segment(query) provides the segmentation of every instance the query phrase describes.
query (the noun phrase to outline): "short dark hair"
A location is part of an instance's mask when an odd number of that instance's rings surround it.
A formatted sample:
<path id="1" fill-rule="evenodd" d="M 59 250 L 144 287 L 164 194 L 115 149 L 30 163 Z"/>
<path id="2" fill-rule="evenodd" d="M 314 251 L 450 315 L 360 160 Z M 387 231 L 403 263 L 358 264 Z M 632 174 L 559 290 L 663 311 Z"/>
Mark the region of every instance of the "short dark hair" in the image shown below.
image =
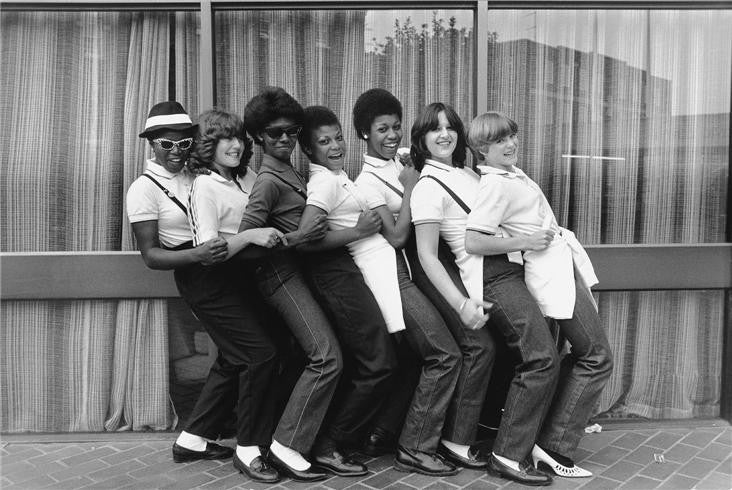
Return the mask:
<path id="1" fill-rule="evenodd" d="M 235 178 L 245 175 L 247 171 L 247 165 L 252 155 L 252 140 L 247 137 L 245 127 L 241 118 L 235 114 L 220 110 L 212 109 L 201 114 L 198 119 L 198 130 L 195 140 L 195 144 L 189 162 L 189 169 L 194 173 L 206 173 L 202 169 L 214 170 L 213 163 L 218 142 L 222 139 L 240 138 L 243 142 L 243 149 L 240 161 L 240 165 L 232 169 L 232 173 Z"/>
<path id="2" fill-rule="evenodd" d="M 451 126 L 457 133 L 457 144 L 453 154 L 453 166 L 460 168 L 464 167 L 466 159 L 466 152 L 468 147 L 464 125 L 461 119 L 451 106 L 440 102 L 428 104 L 418 116 L 411 129 L 411 147 L 410 154 L 414 165 L 417 170 L 421 171 L 424 166 L 426 159 L 431 157 L 431 154 L 426 147 L 424 136 L 430 131 L 437 129 L 439 124 L 438 114 L 444 111 L 446 117 Z"/>
<path id="3" fill-rule="evenodd" d="M 390 92 L 381 88 L 372 88 L 361 94 L 358 98 L 353 108 L 353 122 L 357 136 L 361 139 L 365 139 L 364 135 L 368 133 L 373 122 L 378 116 L 396 114 L 401 122 L 402 116 L 402 106 L 399 100 Z"/>
<path id="4" fill-rule="evenodd" d="M 247 103 L 244 112 L 244 124 L 257 145 L 261 145 L 262 143 L 258 136 L 268 124 L 277 119 L 282 117 L 290 119 L 297 125 L 302 125 L 304 115 L 302 106 L 289 94 L 283 89 L 279 87 L 268 86 L 265 87 Z"/>
<path id="5" fill-rule="evenodd" d="M 333 111 L 327 107 L 323 106 L 310 106 L 304 109 L 303 127 L 298 136 L 298 140 L 301 149 L 306 156 L 310 157 L 305 151 L 306 148 L 310 149 L 310 141 L 313 131 L 322 126 L 333 125 L 341 126 L 339 119 Z"/>

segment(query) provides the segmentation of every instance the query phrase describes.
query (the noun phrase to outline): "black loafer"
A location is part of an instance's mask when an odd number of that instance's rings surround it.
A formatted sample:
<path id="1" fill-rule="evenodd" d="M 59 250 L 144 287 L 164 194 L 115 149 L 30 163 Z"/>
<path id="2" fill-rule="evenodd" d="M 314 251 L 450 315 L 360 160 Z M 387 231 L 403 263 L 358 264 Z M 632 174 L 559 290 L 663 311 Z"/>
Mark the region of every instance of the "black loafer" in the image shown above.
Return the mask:
<path id="1" fill-rule="evenodd" d="M 478 451 L 471 447 L 468 452 L 468 459 L 456 453 L 442 444 L 440 444 L 438 448 L 438 454 L 439 454 L 452 463 L 458 466 L 473 469 L 481 469 L 486 468 L 487 462 L 483 460 L 479 459 Z"/>
<path id="2" fill-rule="evenodd" d="M 438 455 L 412 449 L 407 449 L 399 445 L 396 455 L 394 465 L 397 470 L 407 472 L 414 472 L 431 476 L 448 476 L 456 474 L 459 470 L 455 465 L 442 459 Z"/>
<path id="3" fill-rule="evenodd" d="M 235 468 L 246 475 L 252 480 L 264 483 L 278 483 L 281 479 L 279 473 L 271 466 L 268 463 L 262 456 L 258 456 L 252 460 L 251 464 L 247 465 L 235 454 L 233 458 L 233 464 Z"/>
<path id="4" fill-rule="evenodd" d="M 308 470 L 302 471 L 294 469 L 275 455 L 271 450 L 268 459 L 274 467 L 278 469 L 281 474 L 297 481 L 310 482 L 321 481 L 328 478 L 328 474 L 315 471 L 312 466 Z"/>
<path id="5" fill-rule="evenodd" d="M 231 458 L 234 453 L 234 449 L 226 446 L 220 445 L 215 443 L 207 442 L 205 451 L 196 451 L 185 448 L 174 443 L 172 450 L 174 462 L 179 463 L 200 460 L 219 460 Z"/>
<path id="6" fill-rule="evenodd" d="M 550 485 L 553 480 L 550 476 L 536 469 L 532 466 L 523 462 L 519 462 L 519 472 L 501 462 L 492 454 L 488 457 L 487 466 L 487 472 L 525 485 L 534 486 L 543 486 Z"/>
<path id="7" fill-rule="evenodd" d="M 339 476 L 348 477 L 363 476 L 367 474 L 368 470 L 366 466 L 352 459 L 341 454 L 338 450 L 331 452 L 333 453 L 316 455 L 313 459 L 314 464 L 316 468 Z"/>

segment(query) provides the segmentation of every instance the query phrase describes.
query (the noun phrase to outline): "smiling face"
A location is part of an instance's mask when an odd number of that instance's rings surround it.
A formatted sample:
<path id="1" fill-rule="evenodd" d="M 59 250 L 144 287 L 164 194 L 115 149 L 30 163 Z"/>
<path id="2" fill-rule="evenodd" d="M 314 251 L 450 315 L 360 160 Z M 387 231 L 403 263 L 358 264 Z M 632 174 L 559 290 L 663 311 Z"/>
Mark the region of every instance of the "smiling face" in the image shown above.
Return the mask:
<path id="1" fill-rule="evenodd" d="M 488 147 L 481 150 L 481 154 L 484 156 L 486 165 L 504 170 L 511 170 L 513 166 L 517 163 L 517 157 L 518 139 L 516 134 L 512 133 L 488 145 Z"/>
<path id="2" fill-rule="evenodd" d="M 174 145 L 171 150 L 164 150 L 158 142 L 151 141 L 154 154 L 154 161 L 165 168 L 168 171 L 175 174 L 181 171 L 184 167 L 188 159 L 190 152 L 190 148 L 185 150 L 181 149 L 178 145 Z M 155 134 L 154 139 L 161 138 L 176 142 L 191 137 L 189 132 L 174 130 L 165 130 Z"/>
<path id="3" fill-rule="evenodd" d="M 292 133 L 296 125 L 294 121 L 288 118 L 280 117 L 270 122 L 265 129 L 259 135 L 264 153 L 284 162 L 289 162 L 291 154 L 295 147 L 297 140 L 297 133 L 292 134 L 278 130 L 290 129 L 290 133 Z M 276 138 L 269 136 L 267 130 L 271 130 L 276 133 L 282 133 Z"/>
<path id="4" fill-rule="evenodd" d="M 457 144 L 458 135 L 457 131 L 453 129 L 444 111 L 438 112 L 438 127 L 425 133 L 425 145 L 430 154 L 432 159 L 448 165 L 452 165 L 452 156 Z"/>
<path id="5" fill-rule="evenodd" d="M 232 138 L 224 138 L 219 140 L 216 147 L 213 164 L 216 169 L 221 173 L 228 174 L 230 170 L 239 166 L 241 162 L 241 158 L 244 147 L 243 140 L 237 137 Z"/>
<path id="6" fill-rule="evenodd" d="M 395 157 L 398 147 L 403 135 L 402 130 L 401 121 L 396 114 L 378 115 L 373 121 L 367 134 L 367 155 L 385 160 L 389 160 Z"/>
<path id="7" fill-rule="evenodd" d="M 306 151 L 312 162 L 326 167 L 331 170 L 343 170 L 346 148 L 340 125 L 325 125 L 317 128 L 312 131 L 309 140 L 310 144 Z"/>

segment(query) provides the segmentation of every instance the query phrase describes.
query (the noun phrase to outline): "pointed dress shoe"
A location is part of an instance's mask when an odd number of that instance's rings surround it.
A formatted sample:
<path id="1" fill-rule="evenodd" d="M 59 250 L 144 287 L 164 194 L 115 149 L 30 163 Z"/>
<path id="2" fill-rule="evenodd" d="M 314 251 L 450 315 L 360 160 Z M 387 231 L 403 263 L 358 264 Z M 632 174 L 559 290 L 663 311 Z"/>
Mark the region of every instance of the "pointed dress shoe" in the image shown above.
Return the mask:
<path id="1" fill-rule="evenodd" d="M 218 460 L 231 458 L 234 453 L 234 449 L 226 446 L 220 445 L 215 443 L 207 442 L 205 451 L 196 451 L 185 448 L 175 443 L 174 444 L 172 450 L 173 458 L 176 463 L 189 462 L 199 460 Z"/>
<path id="2" fill-rule="evenodd" d="M 456 474 L 459 470 L 456 466 L 451 463 L 444 460 L 436 454 L 429 453 L 412 449 L 409 449 L 399 446 L 396 454 L 394 466 L 397 470 L 407 472 L 414 472 L 431 476 L 448 476 Z"/>
<path id="3" fill-rule="evenodd" d="M 443 458 L 457 466 L 472 469 L 482 469 L 486 468 L 487 464 L 486 460 L 479 459 L 479 452 L 472 447 L 469 449 L 467 458 L 456 453 L 442 444 L 438 445 L 438 452 Z"/>
<path id="4" fill-rule="evenodd" d="M 487 464 L 487 469 L 488 473 L 529 486 L 543 486 L 550 485 L 553 481 L 551 477 L 539 471 L 529 464 L 523 461 L 519 463 L 519 470 L 517 471 L 501 462 L 492 454 L 488 457 Z"/>
<path id="5" fill-rule="evenodd" d="M 369 472 L 366 466 L 344 455 L 340 451 L 336 450 L 328 454 L 321 454 L 317 455 L 313 458 L 313 462 L 316 469 L 344 477 L 353 477 L 366 475 Z"/>
<path id="6" fill-rule="evenodd" d="M 264 483 L 278 483 L 281 479 L 279 473 L 268 463 L 264 457 L 260 455 L 253 459 L 249 465 L 245 464 L 235 453 L 233 459 L 233 465 L 236 469 L 250 478 L 251 480 Z"/>
<path id="7" fill-rule="evenodd" d="M 550 472 L 558 476 L 568 478 L 584 478 L 591 477 L 593 473 L 574 464 L 571 466 L 567 466 L 559 462 L 537 445 L 534 445 L 531 455 L 534 465 L 539 471 Z"/>
<path id="8" fill-rule="evenodd" d="M 321 481 L 328 478 L 328 474 L 316 471 L 312 466 L 308 469 L 303 471 L 297 470 L 293 468 L 279 458 L 270 450 L 268 458 L 272 465 L 278 470 L 280 474 L 297 481 L 310 482 Z"/>

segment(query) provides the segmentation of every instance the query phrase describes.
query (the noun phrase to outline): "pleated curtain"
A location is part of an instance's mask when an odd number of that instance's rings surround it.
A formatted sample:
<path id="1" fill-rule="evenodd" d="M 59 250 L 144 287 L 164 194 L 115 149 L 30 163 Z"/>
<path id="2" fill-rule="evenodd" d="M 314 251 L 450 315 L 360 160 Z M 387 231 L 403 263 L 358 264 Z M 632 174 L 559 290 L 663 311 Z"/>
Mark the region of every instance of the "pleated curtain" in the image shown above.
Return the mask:
<path id="1" fill-rule="evenodd" d="M 0 117 L 5 123 L 5 137 L 0 149 L 0 250 L 14 252 L 134 250 L 123 206 L 124 193 L 132 180 L 143 170 L 146 146 L 137 136 L 151 104 L 168 98 L 170 13 L 74 12 L 3 12 L 1 34 Z M 172 427 L 176 420 L 168 399 L 167 316 L 165 300 L 67 300 L 59 301 L 2 301 L 2 356 L 2 426 L 2 432 L 31 431 L 54 432 L 163 429 Z"/>
<path id="2" fill-rule="evenodd" d="M 732 54 L 729 31 L 730 12 L 644 11 L 505 11 L 492 14 L 497 36 L 489 45 L 488 73 L 489 107 L 509 114 L 520 124 L 520 165 L 539 183 L 552 205 L 560 224 L 575 231 L 584 244 L 679 243 L 722 242 L 725 238 L 724 224 L 728 161 L 730 63 Z M 722 332 L 724 324 L 724 293 L 720 291 L 600 292 L 600 313 L 615 355 L 615 369 L 597 410 L 610 416 L 664 418 L 712 417 L 719 414 Z M 726 99 L 716 108 L 710 97 Z"/>

